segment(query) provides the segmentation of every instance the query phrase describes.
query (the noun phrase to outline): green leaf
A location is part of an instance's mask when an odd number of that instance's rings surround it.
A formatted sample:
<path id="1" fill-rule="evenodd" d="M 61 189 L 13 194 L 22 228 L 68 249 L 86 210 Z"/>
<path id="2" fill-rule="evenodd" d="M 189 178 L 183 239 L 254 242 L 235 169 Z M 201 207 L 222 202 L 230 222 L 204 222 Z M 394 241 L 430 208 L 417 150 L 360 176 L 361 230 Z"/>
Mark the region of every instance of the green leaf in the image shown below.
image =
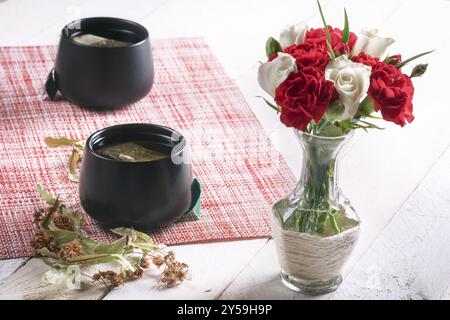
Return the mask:
<path id="1" fill-rule="evenodd" d="M 39 183 L 37 186 L 37 189 L 40 196 L 46 203 L 50 205 L 54 205 L 56 201 L 57 200 L 55 196 L 54 196 L 49 192 L 44 189 Z"/>
<path id="2" fill-rule="evenodd" d="M 38 252 L 40 256 L 49 258 L 54 259 L 58 259 L 58 254 L 53 252 L 51 252 L 47 249 L 49 248 L 41 248 Z"/>
<path id="3" fill-rule="evenodd" d="M 361 126 L 360 126 L 361 128 L 372 129 L 384 130 L 386 128 L 383 128 L 369 122 L 359 119 L 359 123 L 360 122 L 366 125 L 365 127 Z"/>
<path id="4" fill-rule="evenodd" d="M 123 254 L 127 246 L 128 239 L 127 236 L 123 236 L 123 237 L 111 243 L 100 242 L 84 237 L 80 238 L 79 242 L 82 247 L 84 252 L 90 254 Z"/>
<path id="5" fill-rule="evenodd" d="M 49 226 L 53 215 L 58 209 L 60 205 L 60 203 L 58 199 L 56 199 L 52 207 L 46 215 L 40 224 L 42 228 L 46 230 Z"/>
<path id="6" fill-rule="evenodd" d="M 309 130 L 310 133 L 318 136 L 329 137 L 334 137 L 343 135 L 343 132 L 340 127 L 335 124 L 331 121 L 326 119 L 327 118 L 323 118 L 316 124 L 312 121 L 309 126 L 310 132 Z"/>
<path id="7" fill-rule="evenodd" d="M 80 237 L 79 242 L 82 248 L 83 252 L 84 252 L 87 254 L 91 254 L 95 253 L 95 249 L 98 244 L 98 241 L 85 237 Z"/>
<path id="8" fill-rule="evenodd" d="M 345 7 L 344 9 L 344 26 L 342 38 L 342 42 L 345 44 L 348 43 L 349 39 L 350 32 L 349 31 L 349 25 L 347 13 Z"/>
<path id="9" fill-rule="evenodd" d="M 375 129 L 384 130 L 384 128 L 382 128 L 366 121 L 362 120 L 358 118 L 351 118 L 353 119 L 349 119 L 335 123 L 345 132 L 343 133 L 347 133 L 352 130 L 357 129 L 362 129 L 366 131 L 368 130 L 366 129 Z"/>
<path id="10" fill-rule="evenodd" d="M 283 51 L 281 46 L 279 42 L 275 39 L 273 37 L 269 37 L 267 41 L 266 42 L 265 51 L 266 49 L 266 55 L 268 58 L 274 54 L 278 52 L 282 52 Z"/>
<path id="11" fill-rule="evenodd" d="M 327 25 L 323 12 L 320 2 L 317 0 L 317 2 L 322 21 L 324 25 L 324 29 L 326 34 L 327 39 L 326 42 L 329 52 L 331 58 L 333 61 L 336 57 L 331 45 L 331 36 L 329 31 Z"/>
<path id="12" fill-rule="evenodd" d="M 374 112 L 374 107 L 372 99 L 368 96 L 366 96 L 366 97 L 360 104 L 357 116 L 368 116 L 372 113 Z"/>
<path id="13" fill-rule="evenodd" d="M 320 136 L 329 137 L 336 137 L 341 136 L 344 134 L 341 128 L 337 126 L 331 122 L 327 122 L 321 129 L 319 133 Z"/>
<path id="14" fill-rule="evenodd" d="M 435 51 L 436 50 L 431 50 L 433 51 L 429 51 L 422 53 L 418 54 L 410 58 L 403 61 L 396 65 L 396 67 L 401 68 L 407 64 L 408 63 L 418 58 L 431 53 Z"/>
<path id="15" fill-rule="evenodd" d="M 426 71 L 427 70 L 428 64 L 419 64 L 414 67 L 410 75 L 410 78 L 417 77 L 419 77 L 423 75 Z"/>
<path id="16" fill-rule="evenodd" d="M 347 133 L 353 129 L 353 123 L 349 120 L 344 120 L 342 121 L 336 122 L 336 125 L 339 126 L 344 134 Z"/>
<path id="17" fill-rule="evenodd" d="M 331 121 L 336 119 L 344 112 L 345 108 L 338 100 L 336 100 L 332 102 L 328 108 L 325 114 L 325 117 L 326 119 Z"/>
<path id="18" fill-rule="evenodd" d="M 53 224 L 49 224 L 49 229 L 44 232 L 48 233 L 53 236 L 55 243 L 58 247 L 60 247 L 65 244 L 72 242 L 78 238 L 78 234 L 75 232 L 67 230 L 56 228 Z"/>
<path id="19" fill-rule="evenodd" d="M 122 254 L 124 251 L 126 247 L 127 243 L 127 237 L 123 237 L 111 243 L 108 243 L 98 242 L 94 249 L 94 252 L 100 254 Z"/>
<path id="20" fill-rule="evenodd" d="M 109 230 L 112 232 L 119 235 L 124 236 L 128 236 L 132 242 L 143 242 L 154 243 L 153 239 L 147 234 L 142 232 L 137 231 L 131 228 L 127 228 L 121 227 L 120 228 L 116 228 Z"/>
<path id="21" fill-rule="evenodd" d="M 257 96 L 258 98 L 262 98 L 266 103 L 266 104 L 278 113 L 282 112 L 281 111 L 280 107 L 279 107 L 276 105 L 275 105 L 270 102 L 265 98 L 261 96 Z"/>

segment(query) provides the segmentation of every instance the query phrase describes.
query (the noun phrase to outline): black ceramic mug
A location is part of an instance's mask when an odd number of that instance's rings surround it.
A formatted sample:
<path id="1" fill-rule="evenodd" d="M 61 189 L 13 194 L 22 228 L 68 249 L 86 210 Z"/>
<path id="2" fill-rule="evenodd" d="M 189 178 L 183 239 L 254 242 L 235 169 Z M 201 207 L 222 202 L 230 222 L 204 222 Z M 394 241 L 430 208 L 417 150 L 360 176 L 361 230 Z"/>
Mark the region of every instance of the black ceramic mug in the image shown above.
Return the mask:
<path id="1" fill-rule="evenodd" d="M 79 105 L 97 108 L 110 108 L 119 107 L 137 101 L 148 94 L 153 84 L 154 74 L 152 57 L 148 32 L 142 25 L 125 19 L 104 17 L 94 17 L 92 18 L 85 18 L 71 22 L 63 28 L 58 49 L 54 72 L 49 75 L 46 85 L 47 92 L 51 100 L 59 89 L 63 97 Z M 77 42 L 72 38 L 84 34 L 90 34 L 129 43 L 129 45 L 122 47 L 103 47 L 91 46 Z"/>
<path id="2" fill-rule="evenodd" d="M 193 179 L 189 151 L 187 147 L 185 138 L 175 130 L 163 126 L 150 124 L 127 124 L 109 127 L 96 132 L 89 137 L 86 143 L 80 174 L 79 193 L 82 206 L 87 213 L 96 220 L 109 227 L 131 227 L 141 230 L 150 230 L 174 222 L 189 210 L 191 202 L 191 186 Z M 168 157 L 157 160 L 142 162 L 131 162 L 109 159 L 95 151 L 102 147 L 132 141 L 143 143 L 155 150 L 169 154 Z"/>

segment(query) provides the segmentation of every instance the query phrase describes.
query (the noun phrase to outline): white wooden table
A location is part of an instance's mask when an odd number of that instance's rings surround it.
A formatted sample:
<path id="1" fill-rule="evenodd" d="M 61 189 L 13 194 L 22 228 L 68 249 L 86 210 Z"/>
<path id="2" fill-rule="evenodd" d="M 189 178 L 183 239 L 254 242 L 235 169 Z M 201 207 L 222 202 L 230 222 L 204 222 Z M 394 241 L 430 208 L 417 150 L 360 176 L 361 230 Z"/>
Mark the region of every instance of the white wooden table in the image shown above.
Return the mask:
<path id="1" fill-rule="evenodd" d="M 384 131 L 359 132 L 341 163 L 341 186 L 356 208 L 363 222 L 360 240 L 344 271 L 344 283 L 335 293 L 314 298 L 332 299 L 450 299 L 450 95 L 448 74 L 449 70 L 450 44 L 446 23 L 450 14 L 450 1 L 438 0 L 416 1 L 396 0 L 370 1 L 322 1 L 328 22 L 339 27 L 343 22 L 343 7 L 347 7 L 352 32 L 366 26 L 377 27 L 397 40 L 390 50 L 391 54 L 400 52 L 406 57 L 431 49 L 438 50 L 421 61 L 431 63 L 424 78 L 414 80 L 416 91 L 414 101 L 416 120 L 404 129 L 389 124 Z M 310 25 L 321 26 L 314 0 L 232 0 L 222 1 L 200 0 L 126 0 L 100 0 L 96 1 L 78 0 L 0 0 L 0 45 L 57 44 L 60 29 L 65 23 L 81 16 L 119 16 L 137 21 L 148 27 L 152 38 L 204 36 L 231 76 L 236 81 L 259 120 L 295 174 L 299 174 L 301 154 L 292 132 L 280 125 L 274 113 L 254 96 L 262 94 L 256 82 L 257 61 L 264 59 L 264 43 L 269 35 L 277 36 L 284 24 L 307 19 Z M 86 286 L 82 291 L 65 291 L 53 286 L 45 286 L 40 278 L 47 267 L 38 259 L 16 259 L 0 261 L 0 298 L 145 299 L 305 299 L 310 298 L 286 289 L 279 280 L 273 242 L 267 239 L 254 240 L 179 246 L 174 247 L 179 259 L 190 264 L 191 279 L 175 289 L 158 289 L 151 280 L 136 281 L 108 292 L 97 286 Z"/>

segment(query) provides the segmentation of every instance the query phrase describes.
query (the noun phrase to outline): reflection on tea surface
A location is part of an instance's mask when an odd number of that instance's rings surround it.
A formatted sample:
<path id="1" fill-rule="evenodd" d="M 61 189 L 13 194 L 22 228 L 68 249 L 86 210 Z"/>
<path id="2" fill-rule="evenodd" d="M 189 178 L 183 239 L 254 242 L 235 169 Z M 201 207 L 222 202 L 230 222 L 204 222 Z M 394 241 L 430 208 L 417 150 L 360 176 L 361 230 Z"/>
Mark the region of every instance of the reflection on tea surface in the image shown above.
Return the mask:
<path id="1" fill-rule="evenodd" d="M 71 39 L 76 42 L 82 44 L 97 47 L 106 47 L 110 48 L 115 47 L 125 47 L 131 44 L 130 42 L 121 41 L 108 38 L 95 35 L 91 34 L 83 34 L 75 36 Z"/>
<path id="2" fill-rule="evenodd" d="M 102 147 L 96 150 L 96 154 L 97 153 L 107 158 L 114 160 L 119 160 L 129 162 L 140 162 L 153 161 L 165 158 L 169 156 L 169 154 L 164 153 L 143 146 L 135 142 L 126 142 Z"/>

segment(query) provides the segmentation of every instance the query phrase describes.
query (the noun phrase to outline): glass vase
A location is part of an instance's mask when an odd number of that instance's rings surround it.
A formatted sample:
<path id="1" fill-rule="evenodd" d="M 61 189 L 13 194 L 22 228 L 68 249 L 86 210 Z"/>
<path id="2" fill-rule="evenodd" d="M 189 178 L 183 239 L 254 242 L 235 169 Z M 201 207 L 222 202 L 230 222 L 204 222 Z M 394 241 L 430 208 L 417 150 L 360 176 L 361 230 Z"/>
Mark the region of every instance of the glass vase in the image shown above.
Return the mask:
<path id="1" fill-rule="evenodd" d="M 351 138 L 352 133 L 337 137 L 321 137 L 299 131 L 295 131 L 303 151 L 303 160 L 301 174 L 299 181 L 292 193 L 275 203 L 272 210 L 272 231 L 281 270 L 282 282 L 290 289 L 304 293 L 314 295 L 327 293 L 336 290 L 342 281 L 341 271 L 352 251 L 358 237 L 360 221 L 355 211 L 348 200 L 344 197 L 339 186 L 338 173 L 338 159 L 342 149 Z"/>

